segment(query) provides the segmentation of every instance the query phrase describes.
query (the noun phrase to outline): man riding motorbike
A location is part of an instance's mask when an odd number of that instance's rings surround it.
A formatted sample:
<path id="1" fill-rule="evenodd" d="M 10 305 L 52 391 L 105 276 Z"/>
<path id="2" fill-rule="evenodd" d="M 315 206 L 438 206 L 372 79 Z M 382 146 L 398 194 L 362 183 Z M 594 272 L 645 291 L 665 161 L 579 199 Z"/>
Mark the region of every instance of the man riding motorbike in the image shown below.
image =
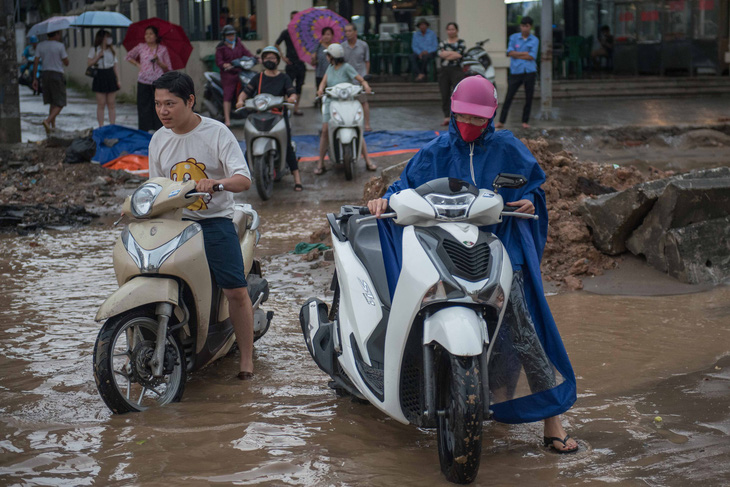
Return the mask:
<path id="1" fill-rule="evenodd" d="M 266 93 L 276 96 L 285 96 L 289 103 L 295 103 L 297 99 L 296 91 L 288 75 L 279 71 L 278 66 L 282 57 L 275 46 L 268 46 L 261 51 L 262 63 L 265 70 L 252 78 L 249 83 L 238 96 L 236 108 L 242 108 L 246 99 L 262 93 Z M 287 130 L 287 142 L 289 146 L 287 153 L 287 163 L 295 180 L 294 191 L 303 191 L 296 153 L 292 142 L 290 121 L 287 110 L 284 110 L 284 117 Z"/>
<path id="2" fill-rule="evenodd" d="M 458 178 L 470 182 L 479 188 L 491 189 L 495 177 L 502 172 L 520 174 L 529 182 L 519 189 L 502 188 L 500 192 L 506 204 L 518 212 L 539 215 L 539 222 L 507 217 L 502 223 L 486 228 L 498 236 L 508 251 L 515 275 L 503 326 L 495 342 L 489 369 L 489 380 L 493 398 L 494 420 L 507 423 L 518 423 L 544 420 L 544 444 L 559 453 L 572 453 L 578 450 L 578 444 L 564 430 L 559 415 L 569 409 L 576 400 L 576 386 L 574 374 L 543 292 L 540 263 L 547 236 L 548 218 L 544 193 L 540 187 L 546 177 L 534 157 L 524 145 L 508 131 L 495 132 L 493 120 L 497 107 L 497 92 L 493 85 L 483 77 L 475 76 L 462 80 L 455 88 L 451 98 L 451 118 L 448 132 L 429 143 L 414 156 L 403 171 L 401 178 L 390 186 L 383 198 L 371 200 L 368 204 L 371 213 L 379 216 L 387 210 L 389 195 L 407 188 L 415 188 L 429 181 L 444 177 Z M 402 229 L 388 220 L 379 220 L 378 225 L 391 297 L 398 279 L 402 260 Z M 530 389 L 519 398 L 517 381 L 523 369 Z"/>

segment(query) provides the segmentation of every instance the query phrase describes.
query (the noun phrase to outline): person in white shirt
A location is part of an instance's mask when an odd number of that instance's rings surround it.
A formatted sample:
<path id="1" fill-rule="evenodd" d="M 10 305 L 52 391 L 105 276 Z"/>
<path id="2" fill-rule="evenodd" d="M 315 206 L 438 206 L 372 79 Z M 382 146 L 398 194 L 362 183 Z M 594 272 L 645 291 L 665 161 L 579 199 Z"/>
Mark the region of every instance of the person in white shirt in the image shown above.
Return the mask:
<path id="1" fill-rule="evenodd" d="M 230 316 L 241 355 L 238 378 L 244 380 L 253 378 L 253 311 L 248 291 L 240 245 L 232 219 L 234 200 L 232 194 L 248 190 L 251 185 L 251 176 L 242 151 L 235 137 L 224 124 L 192 112 L 196 102 L 194 82 L 187 74 L 171 70 L 153 82 L 156 113 L 163 125 L 152 137 L 149 147 L 149 177 L 165 177 L 175 180 L 196 180 L 196 191 L 212 194 L 208 203 L 199 200 L 183 212 L 183 217 L 197 221 L 202 226 L 207 259 L 215 280 L 228 299 Z M 214 192 L 214 187 L 223 184 L 224 192 Z"/>
<path id="2" fill-rule="evenodd" d="M 43 69 L 40 80 L 43 91 L 43 103 L 50 105 L 48 118 L 41 122 L 48 134 L 55 129 L 55 122 L 56 118 L 67 103 L 66 96 L 66 86 L 64 74 L 64 66 L 69 66 L 69 59 L 63 43 L 61 30 L 47 34 L 47 41 L 40 42 L 37 48 L 32 75 L 32 87 L 34 91 L 39 91 L 39 83 L 36 75 L 41 59 L 43 64 Z"/>
<path id="3" fill-rule="evenodd" d="M 97 120 L 100 128 L 104 125 L 104 116 L 105 106 L 108 110 L 110 124 L 115 124 L 116 117 L 115 102 L 116 93 L 120 87 L 118 67 L 118 60 L 113 45 L 113 40 L 109 31 L 103 30 L 99 30 L 95 37 L 94 45 L 89 52 L 87 62 L 88 66 L 95 66 L 97 70 L 92 83 L 92 91 L 96 92 L 97 110 Z"/>

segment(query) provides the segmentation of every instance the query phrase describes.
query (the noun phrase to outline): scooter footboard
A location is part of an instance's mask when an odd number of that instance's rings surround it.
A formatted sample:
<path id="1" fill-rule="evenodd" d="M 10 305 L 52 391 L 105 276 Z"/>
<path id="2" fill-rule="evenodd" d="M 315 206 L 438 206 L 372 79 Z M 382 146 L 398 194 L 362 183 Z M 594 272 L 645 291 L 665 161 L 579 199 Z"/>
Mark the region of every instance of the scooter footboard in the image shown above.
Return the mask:
<path id="1" fill-rule="evenodd" d="M 429 344 L 436 342 L 453 355 L 460 356 L 476 356 L 482 354 L 484 348 L 484 344 L 488 342 L 486 323 L 473 309 L 461 306 L 450 306 L 436 312 L 424 320 L 423 344 Z"/>

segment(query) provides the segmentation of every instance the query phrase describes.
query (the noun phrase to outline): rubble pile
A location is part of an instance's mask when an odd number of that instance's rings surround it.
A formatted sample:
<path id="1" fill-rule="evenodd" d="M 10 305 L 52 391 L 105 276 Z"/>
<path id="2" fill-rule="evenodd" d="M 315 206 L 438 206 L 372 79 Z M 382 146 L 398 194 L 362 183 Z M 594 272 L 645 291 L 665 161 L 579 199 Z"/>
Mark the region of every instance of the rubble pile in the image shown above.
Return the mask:
<path id="1" fill-rule="evenodd" d="M 136 186 L 140 179 L 123 171 L 110 171 L 94 163 L 64 164 L 65 148 L 48 142 L 17 144 L 0 147 L 0 231 L 23 231 L 52 226 L 86 224 L 96 215 L 115 213 L 121 199 L 119 192 L 125 188 L 125 183 Z"/>

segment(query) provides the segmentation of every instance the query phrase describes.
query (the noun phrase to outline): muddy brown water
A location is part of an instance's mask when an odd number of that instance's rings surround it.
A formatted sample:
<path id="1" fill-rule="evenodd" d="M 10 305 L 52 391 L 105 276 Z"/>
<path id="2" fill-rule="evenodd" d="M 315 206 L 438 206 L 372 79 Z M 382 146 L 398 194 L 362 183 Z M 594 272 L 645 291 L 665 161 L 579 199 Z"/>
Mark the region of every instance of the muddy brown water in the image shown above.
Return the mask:
<path id="1" fill-rule="evenodd" d="M 234 379 L 237 357 L 226 357 L 190 378 L 182 402 L 137 414 L 112 416 L 99 398 L 92 375 L 92 347 L 100 326 L 92 320 L 97 308 L 116 288 L 110 250 L 120 231 L 105 223 L 71 231 L 49 231 L 29 236 L 0 238 L 0 484 L 5 485 L 383 485 L 446 485 L 439 471 L 435 432 L 399 424 L 368 405 L 335 396 L 305 349 L 298 322 L 299 307 L 313 294 L 328 300 L 332 265 L 305 262 L 287 252 L 311 233 L 312 221 L 322 221 L 325 212 L 338 209 L 338 201 L 260 206 L 263 236 L 258 251 L 273 291 L 265 307 L 276 312 L 271 331 L 256 345 L 256 379 L 245 383 Z M 476 485 L 684 485 L 700 482 L 706 487 L 730 483 L 730 288 L 720 287 L 701 293 L 674 296 L 636 297 L 572 293 L 548 297 L 578 377 L 579 401 L 565 416 L 566 428 L 582 443 L 580 454 L 557 456 L 540 447 L 540 424 L 506 425 L 485 421 L 481 467 Z"/>

